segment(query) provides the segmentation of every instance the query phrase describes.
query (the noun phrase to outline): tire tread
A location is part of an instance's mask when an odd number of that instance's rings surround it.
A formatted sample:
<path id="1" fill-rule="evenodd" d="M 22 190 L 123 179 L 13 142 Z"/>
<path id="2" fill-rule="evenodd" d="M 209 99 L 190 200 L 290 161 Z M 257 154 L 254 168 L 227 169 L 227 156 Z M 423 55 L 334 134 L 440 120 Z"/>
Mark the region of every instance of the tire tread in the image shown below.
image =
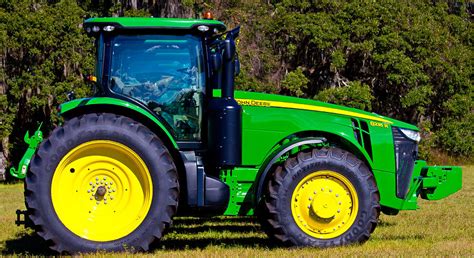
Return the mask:
<path id="1" fill-rule="evenodd" d="M 380 212 L 380 206 L 379 202 L 380 198 L 373 174 L 371 172 L 364 163 L 352 154 L 341 149 L 332 147 L 328 148 L 314 149 L 310 151 L 300 152 L 295 156 L 288 158 L 283 164 L 276 167 L 272 175 L 267 182 L 267 194 L 265 194 L 257 211 L 258 217 L 263 229 L 268 236 L 284 245 L 299 246 L 313 246 L 320 247 L 337 246 L 355 243 L 362 243 L 368 240 L 371 234 L 375 229 L 377 225 Z M 328 159 L 342 161 L 347 165 L 351 167 L 357 167 L 360 174 L 366 181 L 370 197 L 370 216 L 366 221 L 361 232 L 353 239 L 337 237 L 328 241 L 315 241 L 312 237 L 308 236 L 302 240 L 298 240 L 286 230 L 282 223 L 284 219 L 282 213 L 283 207 L 278 207 L 280 196 L 280 187 L 284 187 L 283 181 L 289 176 L 293 176 L 296 169 L 307 166 L 314 161 L 319 161 L 323 162 Z"/>
<path id="2" fill-rule="evenodd" d="M 55 128 L 47 139 L 42 143 L 32 160 L 30 168 L 25 181 L 25 200 L 30 220 L 31 220 L 38 235 L 49 243 L 51 249 L 60 253 L 67 252 L 74 253 L 81 250 L 72 250 L 60 237 L 55 235 L 51 229 L 51 225 L 45 222 L 44 214 L 38 204 L 38 197 L 42 194 L 40 190 L 41 171 L 51 169 L 43 166 L 46 164 L 42 159 L 61 159 L 53 154 L 53 146 L 61 146 L 59 143 L 69 134 L 74 134 L 77 138 L 86 133 L 84 130 L 92 131 L 105 130 L 109 127 L 121 127 L 134 132 L 139 137 L 147 140 L 157 154 L 157 158 L 168 168 L 165 174 L 170 182 L 168 186 L 169 199 L 164 210 L 166 213 L 149 234 L 140 237 L 133 243 L 133 247 L 144 251 L 148 250 L 151 243 L 160 239 L 163 235 L 163 231 L 171 225 L 171 221 L 177 210 L 179 195 L 179 187 L 177 171 L 170 153 L 166 149 L 162 141 L 145 126 L 127 117 L 109 113 L 91 113 L 71 118 L 66 121 L 63 126 Z M 84 250 L 87 251 L 95 251 L 93 250 Z"/>

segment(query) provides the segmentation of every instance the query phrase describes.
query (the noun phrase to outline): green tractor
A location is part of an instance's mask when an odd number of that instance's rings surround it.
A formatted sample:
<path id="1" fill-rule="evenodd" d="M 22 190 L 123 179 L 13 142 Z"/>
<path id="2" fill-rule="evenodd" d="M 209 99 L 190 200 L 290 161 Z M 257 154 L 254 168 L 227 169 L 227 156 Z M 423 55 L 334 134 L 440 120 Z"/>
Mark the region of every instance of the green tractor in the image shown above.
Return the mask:
<path id="1" fill-rule="evenodd" d="M 428 166 L 425 161 L 417 160 L 417 146 L 420 139 L 418 127 L 373 113 L 311 100 L 252 92 L 234 91 L 234 77 L 240 72 L 235 42 L 240 28 L 227 31 L 223 22 L 207 19 L 126 18 L 92 18 L 85 21 L 84 30 L 96 39 L 97 55 L 95 76 L 91 77 L 98 92 L 89 98 L 71 100 L 58 108 L 65 122 L 53 130 L 44 140 L 40 129 L 25 139 L 29 147 L 17 169 L 11 169 L 11 175 L 25 179 L 26 211 L 18 211 L 17 223 L 29 224 L 55 251 L 71 253 L 97 251 L 148 250 L 151 243 L 162 238 L 175 215 L 192 216 L 257 216 L 265 233 L 282 245 L 324 247 L 361 243 L 367 240 L 377 225 L 380 211 L 394 216 L 401 210 L 417 210 L 417 197 L 436 201 L 461 189 L 462 168 L 449 166 Z"/>

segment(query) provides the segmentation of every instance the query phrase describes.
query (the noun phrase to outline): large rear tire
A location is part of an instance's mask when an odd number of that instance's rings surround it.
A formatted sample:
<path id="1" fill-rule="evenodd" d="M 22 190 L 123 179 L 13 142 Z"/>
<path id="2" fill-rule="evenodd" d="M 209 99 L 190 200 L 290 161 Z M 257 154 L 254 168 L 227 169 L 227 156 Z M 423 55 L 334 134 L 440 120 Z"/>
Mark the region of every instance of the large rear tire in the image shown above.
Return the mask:
<path id="1" fill-rule="evenodd" d="M 380 211 L 379 194 L 373 176 L 365 164 L 349 152 L 335 148 L 323 148 L 305 152 L 301 152 L 295 157 L 287 159 L 283 165 L 277 167 L 269 180 L 266 193 L 260 207 L 259 215 L 262 227 L 270 237 L 285 245 L 296 246 L 330 247 L 365 242 L 376 227 Z"/>
<path id="2" fill-rule="evenodd" d="M 40 146 L 30 165 L 30 169 L 25 182 L 25 195 L 28 212 L 38 234 L 52 245 L 52 249 L 61 253 L 93 252 L 98 250 L 115 251 L 127 250 L 132 251 L 147 250 L 152 242 L 161 238 L 166 228 L 170 226 L 178 205 L 179 191 L 177 171 L 170 153 L 160 139 L 146 127 L 130 118 L 108 113 L 83 115 L 66 121 L 63 126 L 57 127 Z"/>

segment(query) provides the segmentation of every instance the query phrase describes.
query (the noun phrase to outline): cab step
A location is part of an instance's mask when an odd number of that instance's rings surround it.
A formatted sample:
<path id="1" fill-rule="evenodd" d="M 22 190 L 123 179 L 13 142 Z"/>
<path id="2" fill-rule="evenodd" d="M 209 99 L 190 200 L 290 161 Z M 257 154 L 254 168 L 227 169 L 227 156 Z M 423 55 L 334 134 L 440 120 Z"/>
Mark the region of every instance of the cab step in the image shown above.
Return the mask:
<path id="1" fill-rule="evenodd" d="M 17 226 L 24 225 L 25 228 L 33 228 L 33 224 L 31 220 L 29 218 L 29 214 L 28 210 L 21 210 L 17 209 L 16 212 L 16 218 L 15 223 Z"/>

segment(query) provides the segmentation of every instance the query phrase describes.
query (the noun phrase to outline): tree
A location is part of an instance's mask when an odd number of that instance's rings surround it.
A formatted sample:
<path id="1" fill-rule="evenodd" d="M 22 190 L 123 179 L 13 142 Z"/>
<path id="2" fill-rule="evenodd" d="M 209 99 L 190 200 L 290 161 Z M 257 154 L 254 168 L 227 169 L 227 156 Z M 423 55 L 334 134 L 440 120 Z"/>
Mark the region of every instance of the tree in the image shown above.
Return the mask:
<path id="1" fill-rule="evenodd" d="M 74 90 L 77 96 L 82 97 L 90 94 L 90 89 L 83 82 L 83 73 L 92 73 L 94 51 L 91 39 L 84 34 L 81 27 L 83 17 L 85 13 L 75 2 L 66 0 L 51 4 L 46 2 L 33 2 L 25 0 L 5 3 L 0 6 L 0 22 L 3 26 L 1 35 L 2 57 L 3 62 L 2 69 L 3 78 L 0 85 L 4 89 L 0 97 L 1 109 L 3 113 L 0 129 L 0 134 L 3 140 L 3 151 L 7 153 L 11 148 L 12 152 L 9 158 L 13 157 L 13 161 L 20 159 L 23 153 L 25 146 L 22 141 L 26 130 L 35 130 L 39 122 L 43 121 L 47 132 L 57 120 L 55 108 L 59 103 L 65 101 L 67 92 Z"/>
<path id="2" fill-rule="evenodd" d="M 429 1 L 425 0 L 403 1 L 383 0 L 379 1 L 301 0 L 252 1 L 184 0 L 180 1 L 144 0 L 19 0 L 0 2 L 0 134 L 2 144 L 0 152 L 11 163 L 17 163 L 24 151 L 23 136 L 26 130 L 35 130 L 39 121 L 43 121 L 46 131 L 50 130 L 58 120 L 55 107 L 66 100 L 66 93 L 74 89 L 77 97 L 91 95 L 91 90 L 83 81 L 83 76 L 93 72 L 94 58 L 93 40 L 87 37 L 80 26 L 87 17 L 112 16 L 198 17 L 203 10 L 212 10 L 216 18 L 223 21 L 230 27 L 242 25 L 238 48 L 242 65 L 241 74 L 236 80 L 237 89 L 283 94 L 321 100 L 373 111 L 419 125 L 424 131 L 425 138 L 422 148 L 426 155 L 432 146 L 447 151 L 452 155 L 470 157 L 474 154 L 473 145 L 473 45 L 472 5 L 454 1 Z"/>
<path id="3" fill-rule="evenodd" d="M 473 50 L 472 43 L 473 27 L 470 18 L 471 14 L 461 2 L 453 6 L 451 1 L 331 1 L 327 0 L 311 1 L 287 1 L 276 2 L 274 14 L 268 21 L 268 36 L 273 43 L 272 48 L 279 57 L 286 70 L 302 70 L 309 83 L 299 88 L 293 87 L 290 92 L 309 97 L 316 97 L 330 102 L 360 107 L 372 108 L 375 112 L 393 117 L 412 123 L 430 125 L 433 133 L 440 132 L 440 137 L 436 141 L 439 147 L 452 153 L 469 156 L 473 154 L 472 148 L 463 147 L 462 139 L 471 139 L 468 145 L 472 145 L 472 130 L 463 130 L 472 121 L 473 97 Z M 447 138 L 456 130 L 456 137 L 447 142 Z M 369 106 L 367 100 L 373 102 Z"/>

